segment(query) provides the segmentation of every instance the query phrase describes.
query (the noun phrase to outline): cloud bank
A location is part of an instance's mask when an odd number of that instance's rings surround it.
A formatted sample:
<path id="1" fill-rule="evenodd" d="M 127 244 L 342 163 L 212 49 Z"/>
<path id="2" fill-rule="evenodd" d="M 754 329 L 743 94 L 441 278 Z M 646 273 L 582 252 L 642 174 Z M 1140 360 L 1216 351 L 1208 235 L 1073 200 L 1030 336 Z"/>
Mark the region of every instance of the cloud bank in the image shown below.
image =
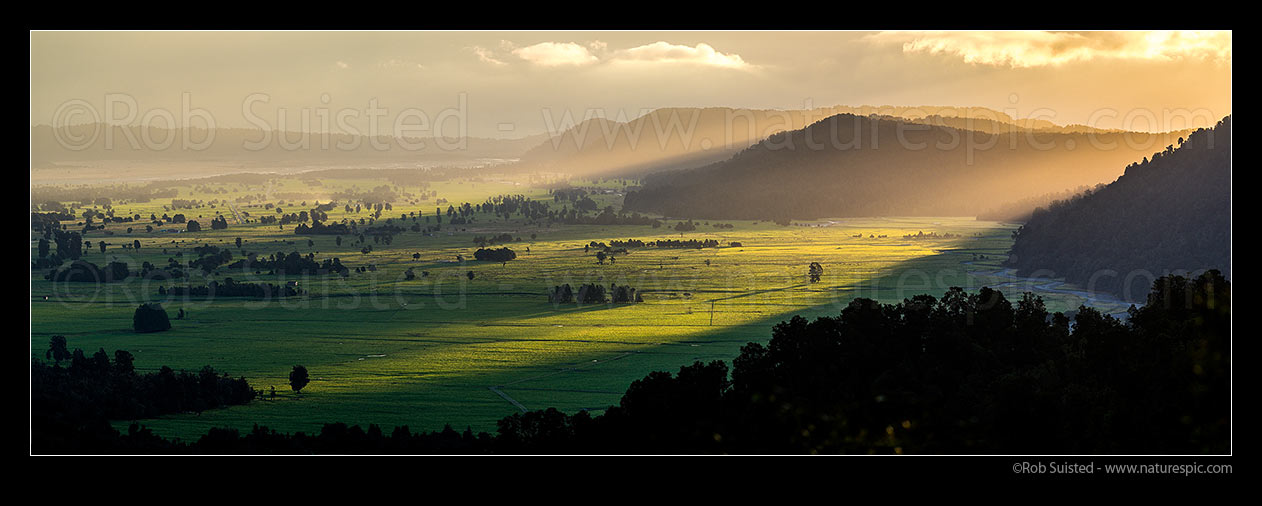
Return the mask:
<path id="1" fill-rule="evenodd" d="M 631 48 L 620 51 L 615 54 L 615 59 L 621 61 L 653 62 L 660 63 L 680 63 L 739 69 L 744 69 L 752 67 L 737 54 L 725 54 L 718 51 L 708 44 L 699 43 L 694 47 L 671 44 L 663 41 L 659 41 L 654 43 Z"/>
<path id="2" fill-rule="evenodd" d="M 645 64 L 690 65 L 745 70 L 756 68 L 738 54 L 720 52 L 707 43 L 699 43 L 694 46 L 674 44 L 663 41 L 623 49 L 609 50 L 607 42 L 593 41 L 585 45 L 574 42 L 543 42 L 523 47 L 517 47 L 510 42 L 504 40 L 501 44 L 503 50 L 520 60 L 531 64 L 545 67 L 582 66 L 601 64 Z M 473 51 L 482 62 L 495 65 L 506 65 L 505 57 L 483 47 L 473 47 Z"/>
<path id="3" fill-rule="evenodd" d="M 967 63 L 1014 68 L 1029 68 L 1098 60 L 1155 60 L 1166 61 L 1193 59 L 1231 63 L 1231 32 L 1172 31 L 1092 32 L 1004 31 L 989 32 L 882 32 L 864 37 L 870 42 L 881 44 L 901 44 L 902 52 L 954 56 Z"/>

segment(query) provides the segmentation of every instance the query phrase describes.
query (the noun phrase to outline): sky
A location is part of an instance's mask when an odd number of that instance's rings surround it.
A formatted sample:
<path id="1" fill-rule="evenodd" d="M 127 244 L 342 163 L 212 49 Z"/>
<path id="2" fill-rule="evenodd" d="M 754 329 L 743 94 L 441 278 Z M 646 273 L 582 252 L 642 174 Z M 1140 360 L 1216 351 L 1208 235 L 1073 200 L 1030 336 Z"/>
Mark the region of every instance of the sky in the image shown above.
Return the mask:
<path id="1" fill-rule="evenodd" d="M 1033 116 L 1059 123 L 1149 131 L 1209 125 L 1231 112 L 1231 32 L 1026 32 L 717 32 L 533 32 L 474 31 L 468 32 L 31 32 L 31 125 L 108 121 L 117 123 L 258 128 L 370 134 L 441 135 L 510 138 L 555 131 L 585 117 L 632 118 L 661 107 L 716 107 L 796 109 L 841 105 L 982 106 L 1020 117 Z"/>

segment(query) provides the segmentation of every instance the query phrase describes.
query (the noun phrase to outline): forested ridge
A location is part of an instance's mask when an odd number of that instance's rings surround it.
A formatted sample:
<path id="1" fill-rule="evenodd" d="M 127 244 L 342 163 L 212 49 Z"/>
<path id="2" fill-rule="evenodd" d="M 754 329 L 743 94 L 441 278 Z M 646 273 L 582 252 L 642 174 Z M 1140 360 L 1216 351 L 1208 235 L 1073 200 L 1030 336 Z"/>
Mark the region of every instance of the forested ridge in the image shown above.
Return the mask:
<path id="1" fill-rule="evenodd" d="M 1063 132 L 1019 130 L 996 134 L 878 117 L 839 114 L 802 129 L 778 133 L 724 161 L 693 169 L 648 175 L 641 190 L 627 193 L 624 209 L 697 219 L 756 219 L 763 220 L 902 215 L 907 216 L 973 216 L 1002 203 L 1115 179 L 1123 166 L 1178 138 L 1175 134 L 1146 134 L 1131 132 Z"/>
<path id="2" fill-rule="evenodd" d="M 1127 166 L 1123 175 L 1110 184 L 1033 213 L 1029 221 L 1017 231 L 1009 262 L 1021 275 L 1050 274 L 1074 283 L 1141 302 L 1151 280 L 1168 272 L 1218 269 L 1231 278 L 1231 120 L 1227 116 L 1212 129 L 1202 129 L 1144 160 Z"/>
<path id="3" fill-rule="evenodd" d="M 994 133 L 1015 131 L 1045 133 L 1121 133 L 1077 125 L 1060 126 L 1049 121 L 1033 118 L 1016 119 L 1002 112 L 981 107 L 919 106 L 841 106 L 784 110 L 711 107 L 704 108 L 674 107 L 653 110 L 633 119 L 622 120 L 602 117 L 585 119 L 525 152 L 512 170 L 538 170 L 566 172 L 576 175 L 609 177 L 636 176 L 665 171 L 695 168 L 724 160 L 776 133 L 803 128 L 823 118 L 840 114 L 881 117 L 889 120 Z"/>

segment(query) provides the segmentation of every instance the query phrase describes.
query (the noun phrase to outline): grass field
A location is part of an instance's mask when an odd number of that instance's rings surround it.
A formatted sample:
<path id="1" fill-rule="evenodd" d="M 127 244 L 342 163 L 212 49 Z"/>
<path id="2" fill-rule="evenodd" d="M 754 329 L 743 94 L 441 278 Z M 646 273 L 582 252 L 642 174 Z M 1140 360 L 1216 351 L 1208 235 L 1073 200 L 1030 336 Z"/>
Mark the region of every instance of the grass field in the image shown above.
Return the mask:
<path id="1" fill-rule="evenodd" d="M 210 367 L 248 378 L 255 388 L 275 387 L 279 396 L 238 407 L 142 421 L 160 434 L 188 438 L 219 426 L 248 429 L 256 423 L 287 432 L 317 430 L 325 422 L 410 426 L 414 430 L 438 430 L 448 423 L 459 430 L 494 431 L 496 420 L 524 408 L 598 411 L 616 403 L 630 382 L 654 370 L 673 371 L 694 361 L 731 360 L 747 342 L 769 340 L 771 326 L 791 316 L 835 315 L 855 296 L 895 302 L 922 292 L 939 296 L 950 286 L 1000 286 L 1012 300 L 1025 290 L 1042 292 L 1051 310 L 1070 310 L 1082 303 L 1082 297 L 983 273 L 997 271 L 1014 226 L 963 218 L 878 218 L 823 220 L 784 227 L 770 223 L 729 221 L 733 228 L 717 229 L 704 222 L 686 233 L 645 226 L 540 225 L 482 215 L 473 224 L 448 226 L 432 237 L 409 231 L 365 254 L 348 240 L 338 247 L 333 236 L 296 236 L 290 226 L 233 223 L 227 230 L 209 231 L 209 217 L 218 212 L 234 217 L 227 205 L 182 212 L 194 219 L 201 214 L 205 231 L 198 233 L 144 233 L 142 221 L 130 235 L 125 224 L 110 224 L 111 236 L 90 232 L 86 259 L 101 265 L 116 257 L 136 270 L 144 260 L 163 266 L 178 248 L 188 261 L 193 245 L 231 246 L 241 236 L 245 251 L 315 253 L 317 260 L 336 256 L 350 268 L 375 264 L 378 270 L 339 277 L 286 278 L 225 270 L 211 277 L 273 282 L 297 280 L 310 294 L 300 298 L 264 301 L 222 297 L 211 300 L 158 297 L 156 285 L 133 280 L 106 285 L 79 283 L 54 284 L 32 271 L 31 356 L 41 359 L 51 335 L 66 335 L 71 348 L 132 351 L 139 369 Z M 176 197 L 229 202 L 260 193 L 310 201 L 283 204 L 286 213 L 312 208 L 317 197 L 350 187 L 368 189 L 385 183 L 371 180 L 342 180 L 315 186 L 294 178 L 280 178 L 263 188 L 228 183 L 191 186 Z M 642 292 L 644 303 L 594 306 L 553 305 L 545 294 L 554 284 L 587 282 L 627 284 Z M 440 182 L 425 188 L 454 205 L 510 192 L 552 202 L 545 190 L 508 180 Z M 700 249 L 637 248 L 602 266 L 582 247 L 592 240 L 678 238 L 719 240 L 725 247 Z M 162 300 L 172 318 L 181 307 L 189 314 L 168 332 L 135 335 L 130 328 L 134 308 L 144 300 Z M 467 260 L 477 248 L 471 238 L 504 233 L 520 237 L 517 259 L 505 265 Z M 396 204 L 381 219 L 415 211 L 431 217 L 437 204 L 429 197 Z M 310 369 L 313 382 L 298 395 L 289 391 L 286 377 L 295 363 Z M 169 199 L 140 204 L 114 204 L 118 214 L 164 214 Z M 818 284 L 807 282 L 807 264 L 820 261 L 826 273 Z M 596 197 L 602 207 L 621 201 L 615 185 Z M 340 207 L 329 213 L 331 221 L 365 218 L 369 213 L 347 213 Z M 267 212 L 258 203 L 235 207 L 254 216 Z M 949 238 L 904 239 L 919 232 L 955 235 Z M 403 272 L 410 268 L 430 275 L 406 282 Z M 139 252 L 113 245 L 140 240 Z M 111 244 L 104 255 L 95 246 L 102 238 Z"/>

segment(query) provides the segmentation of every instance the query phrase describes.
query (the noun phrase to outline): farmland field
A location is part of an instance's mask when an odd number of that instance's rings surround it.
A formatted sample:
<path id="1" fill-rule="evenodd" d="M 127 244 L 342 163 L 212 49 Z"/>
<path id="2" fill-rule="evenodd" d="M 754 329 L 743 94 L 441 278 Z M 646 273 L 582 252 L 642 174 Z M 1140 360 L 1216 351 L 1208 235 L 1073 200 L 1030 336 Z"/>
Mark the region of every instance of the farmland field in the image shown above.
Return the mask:
<path id="1" fill-rule="evenodd" d="M 317 261 L 335 257 L 354 271 L 348 276 L 283 276 L 225 267 L 210 275 L 193 274 L 191 284 L 204 284 L 210 279 L 279 283 L 296 281 L 308 294 L 288 299 L 206 298 L 158 295 L 158 282 L 58 283 L 44 280 L 45 270 L 32 270 L 31 356 L 41 359 L 52 335 L 66 335 L 71 348 L 132 351 L 138 370 L 213 368 L 247 378 L 256 389 L 275 387 L 277 393 L 243 406 L 141 421 L 161 435 L 189 438 L 221 426 L 249 429 L 254 423 L 287 432 L 316 430 L 327 422 L 436 430 L 448 425 L 493 433 L 496 420 L 522 409 L 600 410 L 617 403 L 629 383 L 654 370 L 673 371 L 694 361 L 731 360 L 747 342 L 769 340 L 771 326 L 794 315 L 835 315 L 853 298 L 866 297 L 892 303 L 922 292 L 939 296 L 949 287 L 998 286 L 1012 300 L 1025 290 L 1042 294 L 1052 311 L 1073 310 L 1084 298 L 1054 283 L 1013 280 L 1000 271 L 1014 225 L 951 217 L 852 218 L 803 222 L 788 226 L 753 221 L 696 222 L 696 231 L 674 232 L 678 219 L 664 219 L 664 225 L 570 225 L 478 214 L 471 223 L 443 226 L 432 235 L 405 230 L 387 244 L 323 235 L 295 235 L 292 225 L 261 224 L 251 218 L 274 212 L 262 203 L 275 203 L 288 214 L 338 199 L 327 222 L 368 218 L 369 210 L 346 212 L 336 194 L 388 185 L 405 197 L 376 220 L 427 226 L 436 209 L 513 193 L 560 207 L 546 191 L 523 180 L 453 180 L 408 187 L 366 177 L 321 182 L 278 176 L 263 183 L 187 182 L 176 198 L 217 202 L 194 209 L 170 210 L 171 198 L 112 204 L 119 216 L 183 213 L 203 224 L 202 232 L 183 232 L 183 224 L 143 230 L 146 220 L 87 233 L 84 259 L 102 265 L 116 258 L 138 271 L 144 261 L 163 266 L 180 251 L 185 262 L 195 257 L 191 248 L 209 244 L 239 252 L 314 254 Z M 644 303 L 584 305 L 549 303 L 548 290 L 565 282 L 631 285 L 644 297 Z M 721 247 L 698 249 L 634 247 L 601 264 L 586 244 L 625 239 L 715 239 Z M 171 331 L 138 335 L 131 330 L 132 312 L 143 301 L 161 301 L 173 320 Z M 517 258 L 506 263 L 473 261 L 474 238 L 511 234 Z M 620 183 L 586 184 L 600 208 L 620 205 Z M 308 367 L 313 380 L 299 395 L 288 391 L 287 374 L 296 363 Z M 819 261 L 825 272 L 818 284 L 807 281 L 807 264 Z M 231 224 L 226 230 L 210 230 L 213 215 L 222 213 Z M 1098 299 L 1092 302 L 1114 313 L 1125 307 Z M 96 246 L 101 239 L 109 243 L 104 254 Z M 121 247 L 139 240 L 140 250 Z M 905 238 L 923 232 L 931 237 Z"/>

